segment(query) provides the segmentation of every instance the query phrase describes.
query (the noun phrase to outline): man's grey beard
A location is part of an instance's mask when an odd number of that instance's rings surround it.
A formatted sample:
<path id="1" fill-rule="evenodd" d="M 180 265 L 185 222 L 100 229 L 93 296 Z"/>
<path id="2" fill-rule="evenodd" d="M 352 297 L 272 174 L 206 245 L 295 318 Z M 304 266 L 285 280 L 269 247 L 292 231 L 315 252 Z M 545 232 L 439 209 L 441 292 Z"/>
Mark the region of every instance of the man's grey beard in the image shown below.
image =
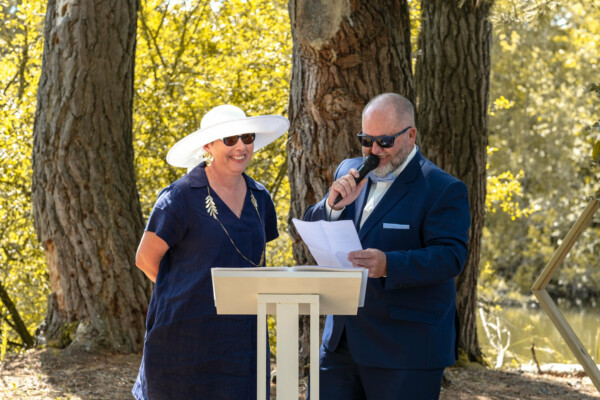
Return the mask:
<path id="1" fill-rule="evenodd" d="M 394 157 L 390 159 L 390 162 L 384 165 L 378 167 L 372 171 L 375 176 L 379 177 L 383 177 L 391 173 L 400 167 L 405 161 L 408 157 L 413 148 L 403 147 Z M 364 152 L 362 157 L 365 157 Z"/>

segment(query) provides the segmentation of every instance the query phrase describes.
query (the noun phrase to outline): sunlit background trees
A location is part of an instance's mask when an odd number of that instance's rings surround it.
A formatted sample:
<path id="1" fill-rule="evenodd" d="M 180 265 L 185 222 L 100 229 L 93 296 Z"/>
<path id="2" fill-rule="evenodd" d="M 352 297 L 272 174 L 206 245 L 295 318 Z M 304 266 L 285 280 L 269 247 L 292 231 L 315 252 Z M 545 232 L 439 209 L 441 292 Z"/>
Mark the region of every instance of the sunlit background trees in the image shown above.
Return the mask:
<path id="1" fill-rule="evenodd" d="M 487 208 L 480 266 L 479 295 L 484 304 L 523 305 L 533 301 L 528 292 L 533 281 L 600 184 L 598 167 L 591 163 L 591 150 L 599 131 L 589 128 L 598 120 L 600 96 L 589 88 L 599 83 L 600 4 L 597 0 L 547 1 L 497 0 L 492 11 L 494 23 L 490 88 Z M 286 0 L 175 1 L 141 0 L 138 17 L 133 128 L 137 185 L 143 214 L 146 218 L 159 190 L 186 171 L 167 166 L 164 155 L 173 143 L 199 127 L 201 116 L 216 104 L 231 103 L 243 108 L 248 115 L 269 114 L 286 115 L 293 48 Z M 31 163 L 33 122 L 42 56 L 45 1 L 0 0 L 0 145 L 0 287 L 12 301 L 30 336 L 44 320 L 49 284 L 43 251 L 34 232 L 31 202 Z M 564 302 L 595 306 L 599 292 L 600 216 L 596 217 L 549 286 L 550 293 Z M 274 197 L 280 221 L 280 238 L 269 246 L 268 265 L 292 265 L 293 261 L 287 223 L 290 196 L 287 169 L 285 137 L 255 155 L 248 173 L 265 184 Z M 22 349 L 25 341 L 16 328 L 14 313 L 1 296 L 0 321 L 2 352 Z M 414 18 L 412 34 L 414 51 L 418 31 Z M 418 2 L 410 1 L 413 14 L 419 14 Z"/>

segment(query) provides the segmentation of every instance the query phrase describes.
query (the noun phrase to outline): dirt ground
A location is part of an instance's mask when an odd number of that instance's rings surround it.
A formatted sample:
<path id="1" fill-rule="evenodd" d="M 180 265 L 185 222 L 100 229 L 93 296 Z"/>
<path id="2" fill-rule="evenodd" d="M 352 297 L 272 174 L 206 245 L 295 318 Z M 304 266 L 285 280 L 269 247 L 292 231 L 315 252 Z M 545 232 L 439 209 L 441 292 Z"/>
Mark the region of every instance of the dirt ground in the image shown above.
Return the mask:
<path id="1" fill-rule="evenodd" d="M 132 399 L 130 391 L 136 377 L 141 355 L 94 355 L 86 353 L 71 353 L 65 350 L 45 349 L 30 351 L 24 355 L 6 357 L 0 365 L 0 399 L 71 400 L 109 400 Z M 522 400 L 556 399 L 567 400 L 600 399 L 600 395 L 587 376 L 567 376 L 543 375 L 476 368 L 449 368 L 447 374 L 450 382 L 442 391 L 441 400 L 471 399 L 476 400 Z"/>

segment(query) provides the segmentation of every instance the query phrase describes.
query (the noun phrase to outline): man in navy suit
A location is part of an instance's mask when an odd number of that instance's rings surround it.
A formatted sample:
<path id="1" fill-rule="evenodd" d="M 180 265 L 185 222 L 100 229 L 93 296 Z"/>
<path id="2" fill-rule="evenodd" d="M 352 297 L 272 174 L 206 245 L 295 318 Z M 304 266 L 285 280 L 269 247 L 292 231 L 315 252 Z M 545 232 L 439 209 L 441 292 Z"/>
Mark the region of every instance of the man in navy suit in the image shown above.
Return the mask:
<path id="1" fill-rule="evenodd" d="M 461 181 L 443 171 L 424 157 L 415 145 L 416 133 L 413 105 L 405 97 L 392 93 L 376 96 L 367 104 L 362 114 L 362 131 L 358 134 L 364 157 L 373 154 L 379 157 L 379 166 L 359 183 L 354 182 L 363 158 L 345 159 L 337 169 L 328 195 L 318 203 L 308 208 L 304 216 L 306 221 L 348 219 L 354 222 L 364 250 L 349 253 L 348 258 L 354 266 L 369 269 L 365 303 L 356 316 L 327 316 L 320 353 L 320 398 L 324 400 L 439 399 L 443 369 L 455 362 L 457 350 L 456 292 L 454 279 L 461 271 L 466 260 L 470 220 L 467 188 Z M 339 194 L 342 201 L 334 203 Z"/>

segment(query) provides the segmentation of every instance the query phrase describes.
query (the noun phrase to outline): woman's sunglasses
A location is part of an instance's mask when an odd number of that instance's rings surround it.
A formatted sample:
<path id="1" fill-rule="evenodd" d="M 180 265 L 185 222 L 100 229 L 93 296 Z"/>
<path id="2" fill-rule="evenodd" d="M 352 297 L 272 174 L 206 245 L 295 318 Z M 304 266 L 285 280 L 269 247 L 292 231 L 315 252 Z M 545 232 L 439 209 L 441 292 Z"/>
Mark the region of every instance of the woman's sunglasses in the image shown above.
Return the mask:
<path id="1" fill-rule="evenodd" d="M 255 138 L 255 133 L 246 133 L 246 134 L 231 136 L 226 137 L 222 138 L 223 141 L 226 146 L 234 146 L 238 141 L 240 137 L 242 141 L 242 143 L 246 145 L 252 144 L 254 142 Z"/>
<path id="2" fill-rule="evenodd" d="M 390 148 L 394 146 L 395 138 L 401 135 L 411 128 L 411 126 L 408 126 L 400 132 L 394 135 L 371 136 L 366 134 L 363 134 L 362 131 L 358 133 L 358 139 L 362 147 L 372 147 L 375 141 L 381 148 Z"/>

